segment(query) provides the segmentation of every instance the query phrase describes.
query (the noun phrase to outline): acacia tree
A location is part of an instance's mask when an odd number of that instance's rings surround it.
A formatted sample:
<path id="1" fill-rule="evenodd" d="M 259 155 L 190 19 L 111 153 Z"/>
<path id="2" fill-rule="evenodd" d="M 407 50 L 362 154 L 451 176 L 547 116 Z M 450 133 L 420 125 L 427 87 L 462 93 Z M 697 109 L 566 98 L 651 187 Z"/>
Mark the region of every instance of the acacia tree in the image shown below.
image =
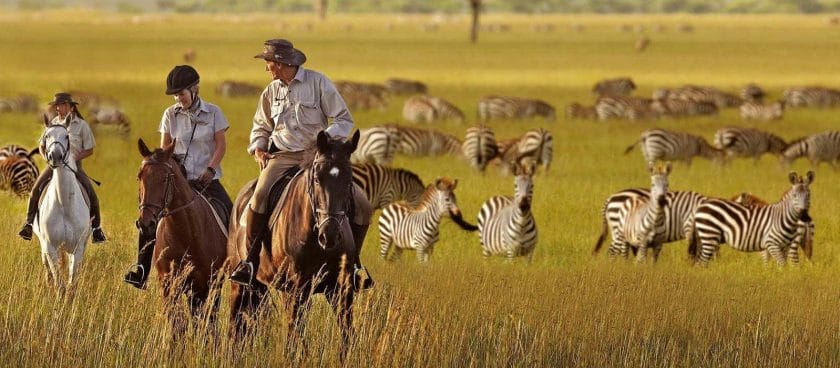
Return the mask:
<path id="1" fill-rule="evenodd" d="M 470 41 L 474 44 L 477 40 L 478 34 L 479 20 L 479 16 L 482 5 L 482 0 L 467 0 L 470 6 L 472 14 L 472 20 L 470 36 Z"/>

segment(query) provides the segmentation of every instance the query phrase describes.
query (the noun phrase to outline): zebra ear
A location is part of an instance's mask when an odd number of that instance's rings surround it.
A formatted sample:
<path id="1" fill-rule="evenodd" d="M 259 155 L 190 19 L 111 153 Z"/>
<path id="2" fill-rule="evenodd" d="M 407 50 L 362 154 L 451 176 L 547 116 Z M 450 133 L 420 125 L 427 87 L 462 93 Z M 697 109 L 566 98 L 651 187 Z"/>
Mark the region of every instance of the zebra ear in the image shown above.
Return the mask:
<path id="1" fill-rule="evenodd" d="M 665 171 L 665 175 L 669 175 L 671 173 L 672 169 L 672 164 L 671 162 L 667 162 L 666 164 Z"/>
<path id="2" fill-rule="evenodd" d="M 140 153 L 142 157 L 147 157 L 152 154 L 151 153 L 151 152 L 141 137 L 138 140 L 138 148 Z"/>
<path id="3" fill-rule="evenodd" d="M 455 190 L 457 186 L 458 182 L 457 178 L 456 180 L 455 178 L 452 183 L 452 185 L 450 189 L 451 190 Z"/>
<path id="4" fill-rule="evenodd" d="M 798 179 L 798 175 L 794 172 L 792 170 L 789 174 L 789 180 L 791 184 L 797 184 Z"/>
<path id="5" fill-rule="evenodd" d="M 441 177 L 437 177 L 434 182 L 435 188 L 441 189 L 442 178 Z"/>
<path id="6" fill-rule="evenodd" d="M 806 175 L 807 179 L 806 185 L 807 184 L 812 184 L 815 178 L 815 172 L 813 171 L 808 171 Z"/>
<path id="7" fill-rule="evenodd" d="M 654 174 L 655 170 L 655 163 L 653 161 L 649 161 L 648 164 L 648 169 L 650 174 Z"/>

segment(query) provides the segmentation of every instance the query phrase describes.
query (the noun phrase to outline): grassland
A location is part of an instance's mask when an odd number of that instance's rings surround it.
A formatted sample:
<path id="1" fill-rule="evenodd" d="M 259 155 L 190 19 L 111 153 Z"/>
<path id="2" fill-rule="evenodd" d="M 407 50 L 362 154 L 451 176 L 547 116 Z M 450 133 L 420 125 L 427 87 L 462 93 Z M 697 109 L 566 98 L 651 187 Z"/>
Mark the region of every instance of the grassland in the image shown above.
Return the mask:
<path id="1" fill-rule="evenodd" d="M 597 78 L 632 75 L 645 96 L 655 87 L 688 83 L 713 84 L 733 92 L 748 82 L 760 83 L 776 100 L 785 86 L 811 84 L 839 86 L 840 28 L 831 28 L 819 17 L 791 16 L 548 16 L 488 16 L 485 21 L 511 23 L 511 33 L 483 33 L 477 46 L 466 43 L 467 17 L 449 19 L 433 34 L 420 31 L 431 18 L 399 16 L 337 16 L 322 24 L 307 16 L 124 16 L 74 11 L 50 13 L 3 13 L 0 18 L 0 96 L 31 91 L 47 101 L 56 91 L 74 89 L 95 91 L 118 98 L 132 121 L 132 133 L 127 139 L 106 130 L 97 131 L 98 148 L 85 169 L 104 184 L 99 190 L 109 244 L 89 247 L 79 292 L 73 301 L 58 301 L 45 282 L 37 242 L 23 243 L 15 235 L 24 217 L 25 202 L 0 193 L 2 255 L 0 259 L 0 361 L 9 366 L 212 366 L 338 365 L 338 333 L 328 304 L 317 298 L 308 323 L 309 355 L 284 350 L 286 328 L 283 308 L 273 309 L 253 342 L 239 348 L 224 336 L 209 343 L 199 333 L 171 343 L 161 309 L 157 284 L 142 293 L 119 281 L 135 255 L 137 137 L 156 143 L 160 114 L 173 100 L 163 94 L 166 75 L 187 47 L 197 49 L 203 97 L 221 106 L 231 123 L 223 182 L 232 196 L 258 169 L 245 150 L 255 98 L 223 99 L 212 90 L 224 78 L 264 84 L 269 80 L 259 61 L 251 59 L 266 38 L 287 37 L 308 54 L 308 66 L 337 79 L 381 82 L 392 76 L 427 81 L 433 94 L 452 100 L 473 118 L 478 97 L 491 93 L 539 97 L 560 107 L 572 101 L 591 102 L 590 87 Z M 347 366 L 673 366 L 824 367 L 840 365 L 840 231 L 838 173 L 820 166 L 812 190 L 812 215 L 817 223 L 814 262 L 782 269 L 764 266 L 757 255 L 726 250 L 707 270 L 688 266 L 685 243 L 668 244 L 657 266 L 636 266 L 589 255 L 600 228 L 599 211 L 604 198 L 620 188 L 649 185 L 640 154 L 620 154 L 644 129 L 657 126 L 681 129 L 710 137 L 717 128 L 729 125 L 760 127 L 790 138 L 839 127 L 839 110 L 790 110 L 780 123 L 743 123 L 734 110 L 726 110 L 717 118 L 641 122 L 539 121 L 491 123 L 498 136 L 508 137 L 541 125 L 555 134 L 555 159 L 552 169 L 535 180 L 535 211 L 541 237 L 532 265 L 482 258 L 476 234 L 460 232 L 450 221 L 443 224 L 441 239 L 429 265 L 417 265 L 410 253 L 392 265 L 379 259 L 377 231 L 372 227 L 362 256 L 379 286 L 359 298 L 356 308 L 358 338 L 347 360 Z M 702 160 L 689 167 L 676 165 L 670 188 L 726 197 L 745 190 L 775 201 L 788 187 L 786 174 L 770 156 L 755 164 L 747 160 L 722 169 Z M 450 158 L 400 159 L 395 164 L 412 169 L 427 181 L 443 175 L 459 178 L 458 201 L 463 211 L 473 217 L 486 197 L 512 192 L 512 178 L 502 178 L 494 168 L 481 176 L 463 162 Z M 33 145 L 40 131 L 33 114 L 4 114 L 0 116 L 0 142 Z M 639 35 L 615 30 L 619 24 L 667 25 L 666 33 L 650 33 L 652 46 L 642 55 L 632 49 Z M 399 119 L 403 99 L 396 98 L 385 111 L 353 112 L 359 128 Z M 447 123 L 435 127 L 461 136 L 467 125 Z M 533 33 L 532 23 L 556 23 L 555 32 Z M 676 33 L 676 24 L 693 23 L 694 33 Z M 574 22 L 586 26 L 580 34 L 568 30 Z M 808 164 L 799 161 L 793 168 L 803 173 Z"/>

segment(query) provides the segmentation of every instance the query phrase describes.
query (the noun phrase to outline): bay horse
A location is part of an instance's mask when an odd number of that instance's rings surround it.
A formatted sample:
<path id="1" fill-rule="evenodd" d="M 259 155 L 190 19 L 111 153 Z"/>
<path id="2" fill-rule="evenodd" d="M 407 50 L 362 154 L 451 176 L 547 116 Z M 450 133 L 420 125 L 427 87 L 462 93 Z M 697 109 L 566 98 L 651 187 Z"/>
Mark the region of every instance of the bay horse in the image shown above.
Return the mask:
<path id="1" fill-rule="evenodd" d="M 176 301 L 182 295 L 187 295 L 193 317 L 202 318 L 207 301 L 211 302 L 207 317 L 211 327 L 215 327 L 215 317 L 218 310 L 220 286 L 219 276 L 227 255 L 226 245 L 228 237 L 218 225 L 211 207 L 206 201 L 199 199 L 198 195 L 189 184 L 173 154 L 175 141 L 168 146 L 151 151 L 140 138 L 138 144 L 139 152 L 143 157 L 137 178 L 139 185 L 139 216 L 137 226 L 140 233 L 141 245 L 148 240 L 156 241 L 153 257 L 161 286 L 165 312 L 173 328 L 173 337 L 179 336 L 185 330 L 186 322 Z"/>
<path id="2" fill-rule="evenodd" d="M 75 283 L 81 266 L 86 245 L 91 231 L 89 209 L 84 197 L 82 188 L 75 176 L 76 165 L 70 150 L 69 132 L 64 125 L 46 123 L 46 129 L 44 136 L 45 158 L 53 171 L 52 178 L 44 190 L 37 217 L 33 229 L 41 244 L 41 259 L 48 270 L 47 275 L 56 287 L 60 295 L 64 295 L 65 287 L 69 288 Z M 62 256 L 66 259 L 68 270 L 66 285 L 59 269 Z"/>
<path id="3" fill-rule="evenodd" d="M 354 289 L 352 285 L 353 267 L 359 255 L 350 227 L 349 219 L 353 198 L 353 187 L 350 154 L 358 147 L 359 130 L 348 140 L 330 138 L 323 130 L 318 134 L 313 158 L 304 160 L 301 165 L 302 173 L 289 183 L 285 200 L 278 204 L 270 223 L 270 243 L 262 249 L 260 266 L 253 286 L 249 289 L 233 283 L 231 298 L 231 325 L 238 336 L 243 336 L 247 328 L 247 320 L 253 320 L 270 286 L 285 293 L 289 317 L 289 342 L 303 342 L 304 320 L 311 296 L 323 292 L 336 314 L 342 336 L 341 357 L 345 356 L 347 346 L 352 336 L 352 307 L 354 299 Z M 245 226 L 238 221 L 250 197 L 249 185 L 237 196 L 230 228 L 229 254 L 232 259 L 228 264 L 234 265 L 246 256 Z"/>

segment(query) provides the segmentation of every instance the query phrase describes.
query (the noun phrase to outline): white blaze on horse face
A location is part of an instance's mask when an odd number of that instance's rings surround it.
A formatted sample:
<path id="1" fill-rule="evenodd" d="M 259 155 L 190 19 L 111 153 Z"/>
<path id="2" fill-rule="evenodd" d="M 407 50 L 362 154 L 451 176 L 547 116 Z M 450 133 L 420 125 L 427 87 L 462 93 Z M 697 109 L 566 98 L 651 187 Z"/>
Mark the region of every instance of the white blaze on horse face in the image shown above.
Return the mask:
<path id="1" fill-rule="evenodd" d="M 330 175 L 334 177 L 338 177 L 340 170 L 336 167 L 332 167 L 329 172 Z"/>

